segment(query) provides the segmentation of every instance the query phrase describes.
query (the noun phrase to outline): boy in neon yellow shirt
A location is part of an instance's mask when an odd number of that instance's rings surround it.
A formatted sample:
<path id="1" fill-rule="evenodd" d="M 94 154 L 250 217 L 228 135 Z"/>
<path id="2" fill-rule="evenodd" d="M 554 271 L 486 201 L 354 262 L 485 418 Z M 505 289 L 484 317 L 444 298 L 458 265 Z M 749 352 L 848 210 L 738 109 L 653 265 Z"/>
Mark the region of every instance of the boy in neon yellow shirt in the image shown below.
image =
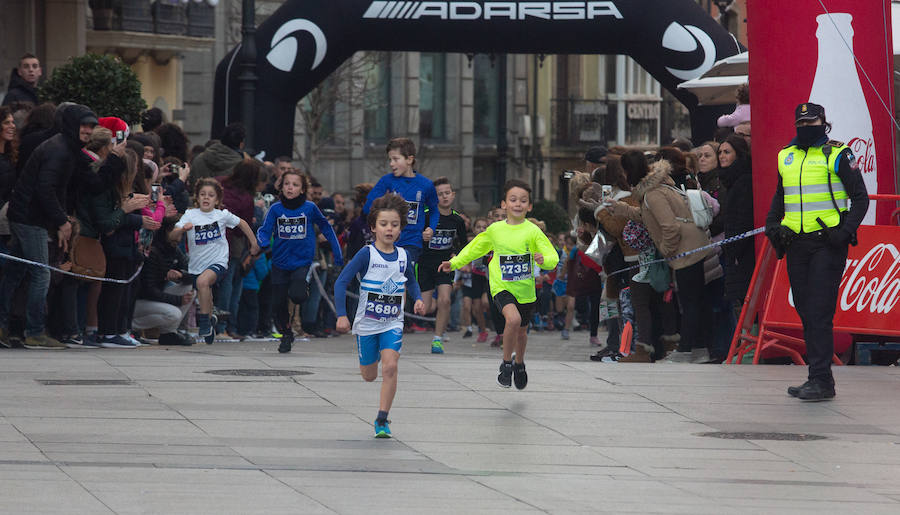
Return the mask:
<path id="1" fill-rule="evenodd" d="M 531 207 L 531 187 L 521 180 L 509 180 L 504 187 L 504 196 L 500 206 L 506 212 L 507 220 L 493 223 L 486 231 L 479 234 L 455 257 L 440 264 L 439 271 L 448 272 L 458 269 L 493 250 L 494 255 L 489 265 L 489 278 L 491 295 L 494 302 L 505 318 L 505 326 L 503 338 L 503 358 L 497 380 L 500 387 L 509 388 L 514 380 L 517 389 L 524 389 L 527 385 L 524 357 L 527 341 L 527 325 L 533 314 L 536 302 L 534 272 L 535 263 L 545 270 L 551 270 L 557 265 L 558 256 L 552 244 L 541 230 L 525 218 Z M 512 362 L 514 351 L 516 363 Z"/>

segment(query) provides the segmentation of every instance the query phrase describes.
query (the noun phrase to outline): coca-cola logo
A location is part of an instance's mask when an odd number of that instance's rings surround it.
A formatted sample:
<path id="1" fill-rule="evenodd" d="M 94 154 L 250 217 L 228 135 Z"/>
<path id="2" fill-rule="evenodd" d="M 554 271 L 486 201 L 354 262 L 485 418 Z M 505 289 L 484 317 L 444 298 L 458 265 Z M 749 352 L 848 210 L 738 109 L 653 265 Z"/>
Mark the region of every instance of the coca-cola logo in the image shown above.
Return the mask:
<path id="1" fill-rule="evenodd" d="M 841 293 L 839 299 L 840 309 L 844 311 L 854 310 L 859 313 L 866 310 L 870 313 L 885 314 L 891 312 L 900 299 L 900 279 L 897 274 L 900 270 L 900 252 L 895 245 L 888 243 L 880 243 L 872 247 L 861 260 L 849 260 L 841 281 Z"/>
<path id="2" fill-rule="evenodd" d="M 848 259 L 841 279 L 839 297 L 839 310 L 846 312 L 867 313 L 883 315 L 890 313 L 900 300 L 900 252 L 893 243 L 880 243 L 875 245 L 859 260 Z M 788 302 L 793 307 L 792 289 L 788 291 Z"/>
<path id="3" fill-rule="evenodd" d="M 869 137 L 867 140 L 857 137 L 850 140 L 848 144 L 856 159 L 861 173 L 863 174 L 874 173 L 876 170 L 875 146 L 873 137 Z"/>

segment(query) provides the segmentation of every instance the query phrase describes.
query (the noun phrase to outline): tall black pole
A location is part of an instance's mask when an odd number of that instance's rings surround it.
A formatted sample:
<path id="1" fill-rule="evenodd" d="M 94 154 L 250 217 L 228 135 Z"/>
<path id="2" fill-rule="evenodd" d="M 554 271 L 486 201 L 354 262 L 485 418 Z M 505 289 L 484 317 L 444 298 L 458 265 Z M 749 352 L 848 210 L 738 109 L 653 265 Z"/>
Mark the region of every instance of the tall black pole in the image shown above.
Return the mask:
<path id="1" fill-rule="evenodd" d="M 246 131 L 245 142 L 245 148 L 257 151 L 255 147 L 255 122 L 254 118 L 255 100 L 255 93 L 257 78 L 255 71 L 257 56 L 255 41 L 255 0 L 242 0 L 242 41 L 240 53 L 241 72 L 238 78 L 241 95 L 241 119 Z"/>
<path id="2" fill-rule="evenodd" d="M 496 175 L 498 186 L 498 195 L 502 193 L 502 189 L 507 179 L 508 142 L 507 139 L 507 54 L 501 54 L 497 60 L 498 72 L 498 112 L 497 145 Z"/>

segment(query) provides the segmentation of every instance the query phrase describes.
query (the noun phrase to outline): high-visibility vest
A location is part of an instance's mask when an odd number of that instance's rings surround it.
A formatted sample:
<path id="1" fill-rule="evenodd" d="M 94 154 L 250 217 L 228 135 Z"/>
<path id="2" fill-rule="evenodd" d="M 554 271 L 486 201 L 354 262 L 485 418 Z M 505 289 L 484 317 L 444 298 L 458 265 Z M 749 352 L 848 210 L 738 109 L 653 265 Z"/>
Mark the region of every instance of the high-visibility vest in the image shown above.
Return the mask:
<path id="1" fill-rule="evenodd" d="M 844 145 L 827 145 L 812 147 L 806 150 L 793 145 L 780 150 L 778 157 L 778 168 L 784 191 L 783 201 L 785 214 L 781 223 L 796 233 L 811 233 L 822 229 L 816 218 L 821 219 L 827 227 L 834 227 L 840 224 L 841 218 L 840 212 L 847 211 L 849 198 L 837 173 L 838 162 L 842 151 L 848 147 Z M 830 153 L 823 152 L 825 146 L 830 147 Z"/>

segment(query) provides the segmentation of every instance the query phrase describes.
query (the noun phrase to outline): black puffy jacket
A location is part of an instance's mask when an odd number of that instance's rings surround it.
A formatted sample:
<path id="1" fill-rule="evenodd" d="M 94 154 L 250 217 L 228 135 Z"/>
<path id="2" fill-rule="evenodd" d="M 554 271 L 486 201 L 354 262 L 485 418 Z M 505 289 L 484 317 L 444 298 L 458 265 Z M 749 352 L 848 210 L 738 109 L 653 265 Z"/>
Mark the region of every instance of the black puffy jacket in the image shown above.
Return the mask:
<path id="1" fill-rule="evenodd" d="M 13 68 L 10 77 L 10 84 L 6 95 L 3 100 L 3 105 L 8 105 L 20 102 L 29 102 L 37 106 L 38 98 L 36 88 L 24 80 L 19 74 L 17 68 Z"/>
<path id="2" fill-rule="evenodd" d="M 92 119 L 96 122 L 96 117 L 87 106 L 76 104 L 62 105 L 56 112 L 56 127 L 59 133 L 40 144 L 30 156 L 18 179 L 10 197 L 8 217 L 11 222 L 46 228 L 52 234 L 67 221 L 70 183 L 74 188 L 90 193 L 99 193 L 113 186 L 120 176 L 107 173 L 93 173 L 90 169 L 90 159 L 82 151 L 83 144 L 78 137 L 82 120 Z"/>
<path id="3" fill-rule="evenodd" d="M 188 258 L 180 249 L 169 244 L 164 234 L 158 233 L 154 239 L 150 254 L 145 261 L 140 277 L 140 288 L 138 294 L 139 299 L 168 303 L 175 306 L 182 306 L 181 296 L 164 293 L 164 289 L 168 281 L 167 276 L 169 270 L 176 270 L 182 272 L 182 283 L 187 284 L 192 280 L 187 272 Z"/>

